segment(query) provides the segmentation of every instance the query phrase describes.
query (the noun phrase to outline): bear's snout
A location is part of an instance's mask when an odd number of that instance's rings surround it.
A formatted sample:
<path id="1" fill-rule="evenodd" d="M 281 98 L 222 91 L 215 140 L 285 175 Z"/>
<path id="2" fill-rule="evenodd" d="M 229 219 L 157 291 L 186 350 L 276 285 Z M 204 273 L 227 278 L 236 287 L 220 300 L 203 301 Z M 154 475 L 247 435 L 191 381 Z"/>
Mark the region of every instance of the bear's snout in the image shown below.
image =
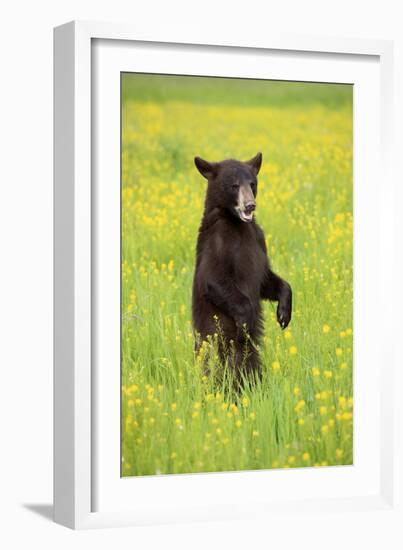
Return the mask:
<path id="1" fill-rule="evenodd" d="M 240 219 L 245 222 L 250 222 L 253 218 L 253 212 L 255 211 L 256 205 L 255 198 L 250 185 L 248 184 L 244 184 L 240 186 L 237 198 L 237 205 L 234 207 Z"/>
<path id="2" fill-rule="evenodd" d="M 245 203 L 245 207 L 244 210 L 247 215 L 248 215 L 255 211 L 256 207 L 256 205 L 254 201 L 247 201 L 249 202 Z"/>

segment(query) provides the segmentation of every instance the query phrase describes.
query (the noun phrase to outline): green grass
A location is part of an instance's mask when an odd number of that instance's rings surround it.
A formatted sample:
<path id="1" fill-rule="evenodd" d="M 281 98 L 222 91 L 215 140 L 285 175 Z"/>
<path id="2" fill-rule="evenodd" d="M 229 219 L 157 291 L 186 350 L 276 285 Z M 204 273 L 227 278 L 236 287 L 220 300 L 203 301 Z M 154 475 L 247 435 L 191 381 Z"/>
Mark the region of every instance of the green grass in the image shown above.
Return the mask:
<path id="1" fill-rule="evenodd" d="M 292 105 L 298 106 L 321 105 L 336 108 L 351 106 L 352 96 L 352 87 L 338 84 L 323 84 L 304 82 L 265 81 L 249 79 L 237 79 L 181 76 L 181 78 L 163 75 L 152 75 L 129 73 L 125 73 L 122 78 L 122 98 L 125 103 L 133 100 L 137 102 L 155 102 L 159 104 L 181 101 L 204 105 L 208 104 L 233 105 L 239 107 L 263 106 L 268 107 L 273 106 L 286 108 Z"/>
<path id="2" fill-rule="evenodd" d="M 122 88 L 122 475 L 138 475 L 345 464 L 352 464 L 352 90 L 351 86 L 161 76 L 123 75 Z M 291 283 L 294 294 L 293 318 L 289 328 L 283 333 L 275 320 L 275 304 L 264 303 L 265 333 L 261 348 L 264 371 L 262 383 L 235 396 L 202 376 L 200 360 L 194 356 L 190 310 L 196 236 L 203 209 L 205 182 L 193 165 L 195 154 L 212 161 L 230 157 L 246 160 L 259 151 L 264 153 L 257 200 L 257 218 L 265 233 L 273 269 Z"/>

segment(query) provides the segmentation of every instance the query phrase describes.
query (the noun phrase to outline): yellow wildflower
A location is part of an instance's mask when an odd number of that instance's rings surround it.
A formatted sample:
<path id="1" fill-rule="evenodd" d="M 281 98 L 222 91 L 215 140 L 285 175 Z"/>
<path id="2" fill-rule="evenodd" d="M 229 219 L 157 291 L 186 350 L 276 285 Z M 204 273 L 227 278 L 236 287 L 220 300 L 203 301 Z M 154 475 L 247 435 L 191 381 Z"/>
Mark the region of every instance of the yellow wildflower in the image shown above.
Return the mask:
<path id="1" fill-rule="evenodd" d="M 345 397 L 343 396 L 339 396 L 338 401 L 339 406 L 342 408 L 344 408 L 346 405 L 347 401 Z"/>
<path id="2" fill-rule="evenodd" d="M 280 365 L 279 360 L 278 362 L 277 360 L 272 363 L 272 370 L 274 371 L 278 371 L 280 369 Z"/>
<path id="3" fill-rule="evenodd" d="M 347 412 L 344 412 L 341 416 L 342 420 L 343 420 L 347 421 L 352 419 L 352 415 L 353 416 L 351 412 L 345 411 Z"/>

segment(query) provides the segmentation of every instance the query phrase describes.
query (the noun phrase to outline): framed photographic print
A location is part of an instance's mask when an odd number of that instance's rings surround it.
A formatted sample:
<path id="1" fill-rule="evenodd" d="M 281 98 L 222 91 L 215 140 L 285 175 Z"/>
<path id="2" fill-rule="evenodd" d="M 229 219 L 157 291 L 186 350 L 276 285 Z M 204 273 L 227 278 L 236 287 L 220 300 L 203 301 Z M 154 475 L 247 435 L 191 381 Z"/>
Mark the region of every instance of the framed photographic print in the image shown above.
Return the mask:
<path id="1" fill-rule="evenodd" d="M 388 342 L 388 323 L 393 315 L 387 290 L 393 282 L 393 263 L 397 248 L 390 219 L 393 210 L 392 131 L 392 45 L 388 42 L 305 37 L 269 36 L 224 42 L 213 37 L 150 36 L 126 26 L 92 23 L 70 23 L 55 29 L 55 521 L 73 528 L 251 517 L 312 506 L 312 512 L 343 509 L 392 510 L 395 496 L 393 430 L 393 349 Z"/>

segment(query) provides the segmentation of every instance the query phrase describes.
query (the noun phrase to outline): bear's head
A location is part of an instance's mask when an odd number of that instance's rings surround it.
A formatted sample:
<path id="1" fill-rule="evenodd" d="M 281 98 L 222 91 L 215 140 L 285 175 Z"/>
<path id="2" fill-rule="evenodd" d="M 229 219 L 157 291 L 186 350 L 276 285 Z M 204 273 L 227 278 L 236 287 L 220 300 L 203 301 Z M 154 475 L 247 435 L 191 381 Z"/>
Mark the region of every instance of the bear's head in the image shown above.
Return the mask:
<path id="1" fill-rule="evenodd" d="M 237 219 L 247 223 L 253 221 L 253 216 L 256 206 L 257 184 L 257 175 L 260 169 L 262 161 L 262 154 L 258 153 L 255 157 L 245 162 L 229 159 L 218 162 L 209 162 L 196 156 L 194 160 L 196 166 L 199 171 L 208 181 L 208 186 L 206 200 L 206 207 L 209 211 L 214 208 L 219 208 L 224 209 Z"/>

